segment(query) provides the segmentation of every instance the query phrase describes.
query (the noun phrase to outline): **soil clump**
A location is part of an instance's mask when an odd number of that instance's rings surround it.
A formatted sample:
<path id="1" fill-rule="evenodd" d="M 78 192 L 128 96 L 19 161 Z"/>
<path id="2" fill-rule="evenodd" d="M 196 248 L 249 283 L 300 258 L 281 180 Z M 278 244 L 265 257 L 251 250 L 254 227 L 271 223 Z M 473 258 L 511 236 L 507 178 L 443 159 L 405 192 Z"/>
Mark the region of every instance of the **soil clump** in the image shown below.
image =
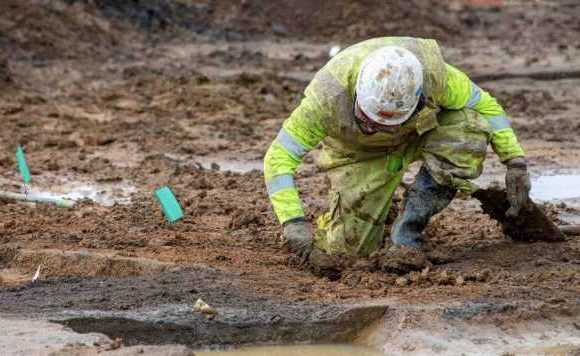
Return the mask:
<path id="1" fill-rule="evenodd" d="M 558 242 L 564 241 L 565 237 L 549 218 L 545 214 L 533 201 L 529 201 L 522 209 L 518 216 L 514 218 L 506 216 L 509 205 L 506 192 L 503 190 L 490 188 L 492 189 L 480 190 L 472 195 L 481 202 L 483 211 L 502 224 L 504 233 L 511 238 L 518 241 L 526 241 L 531 242 L 535 241 Z"/>

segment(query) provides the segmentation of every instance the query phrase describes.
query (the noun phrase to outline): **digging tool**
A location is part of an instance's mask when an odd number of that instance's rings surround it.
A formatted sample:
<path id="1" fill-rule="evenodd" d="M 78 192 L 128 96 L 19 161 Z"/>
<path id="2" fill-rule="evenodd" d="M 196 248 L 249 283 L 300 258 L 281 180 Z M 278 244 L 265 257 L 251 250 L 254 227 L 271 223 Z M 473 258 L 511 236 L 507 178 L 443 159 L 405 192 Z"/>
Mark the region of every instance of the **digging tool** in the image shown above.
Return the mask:
<path id="1" fill-rule="evenodd" d="M 44 197 L 32 196 L 28 194 L 22 194 L 5 191 L 0 191 L 0 198 L 11 200 L 24 201 L 42 203 L 52 204 L 58 207 L 65 208 L 72 208 L 75 203 L 73 200 L 65 199 L 50 197 Z"/>
<path id="2" fill-rule="evenodd" d="M 531 199 L 526 204 L 516 217 L 510 217 L 506 214 L 510 206 L 505 190 L 495 188 L 490 188 L 486 189 L 480 189 L 471 195 L 479 200 L 482 208 L 485 213 L 502 224 L 504 233 L 514 240 L 530 242 L 536 241 L 555 242 L 564 241 L 565 237 L 563 233 L 542 211 Z"/>

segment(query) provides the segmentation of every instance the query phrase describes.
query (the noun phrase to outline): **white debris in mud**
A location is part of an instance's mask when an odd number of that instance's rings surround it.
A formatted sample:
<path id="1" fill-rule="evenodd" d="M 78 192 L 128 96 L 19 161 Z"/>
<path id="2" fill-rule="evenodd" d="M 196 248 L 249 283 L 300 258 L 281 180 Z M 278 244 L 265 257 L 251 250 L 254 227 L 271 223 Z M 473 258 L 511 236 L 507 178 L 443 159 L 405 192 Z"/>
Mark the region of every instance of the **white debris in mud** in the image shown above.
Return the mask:
<path id="1" fill-rule="evenodd" d="M 194 305 L 193 308 L 196 311 L 203 314 L 213 315 L 217 314 L 217 310 L 205 302 L 200 298 L 199 298 Z"/>
<path id="2" fill-rule="evenodd" d="M 31 282 L 34 283 L 39 279 L 41 268 L 42 265 L 40 263 L 33 277 L 32 278 Z"/>

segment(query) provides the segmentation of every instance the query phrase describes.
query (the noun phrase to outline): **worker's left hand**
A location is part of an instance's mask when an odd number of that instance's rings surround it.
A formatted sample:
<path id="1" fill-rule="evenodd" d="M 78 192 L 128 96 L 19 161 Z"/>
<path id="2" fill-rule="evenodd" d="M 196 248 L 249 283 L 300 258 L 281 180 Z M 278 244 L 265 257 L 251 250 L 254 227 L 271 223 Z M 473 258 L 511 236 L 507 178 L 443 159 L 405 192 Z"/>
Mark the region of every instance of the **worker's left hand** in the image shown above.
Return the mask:
<path id="1" fill-rule="evenodd" d="M 506 213 L 507 217 L 516 217 L 529 198 L 529 194 L 531 187 L 531 183 L 529 175 L 527 171 L 527 163 L 523 157 L 518 157 L 509 160 L 505 163 L 507 167 L 506 180 L 506 187 L 507 197 L 510 204 L 510 207 Z"/>

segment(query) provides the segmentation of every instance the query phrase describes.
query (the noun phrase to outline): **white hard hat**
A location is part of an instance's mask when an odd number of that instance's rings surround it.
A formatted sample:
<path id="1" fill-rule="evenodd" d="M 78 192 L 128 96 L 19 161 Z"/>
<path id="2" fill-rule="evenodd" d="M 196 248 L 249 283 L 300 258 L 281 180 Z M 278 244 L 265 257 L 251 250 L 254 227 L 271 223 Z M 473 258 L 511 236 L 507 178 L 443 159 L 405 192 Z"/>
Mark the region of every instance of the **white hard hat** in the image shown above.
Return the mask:
<path id="1" fill-rule="evenodd" d="M 422 92 L 423 78 L 422 65 L 414 54 L 404 48 L 396 46 L 386 46 L 372 52 L 363 62 L 358 77 L 356 87 L 357 102 L 360 108 L 367 117 L 379 124 L 386 125 L 399 125 L 410 118 L 418 104 Z"/>

